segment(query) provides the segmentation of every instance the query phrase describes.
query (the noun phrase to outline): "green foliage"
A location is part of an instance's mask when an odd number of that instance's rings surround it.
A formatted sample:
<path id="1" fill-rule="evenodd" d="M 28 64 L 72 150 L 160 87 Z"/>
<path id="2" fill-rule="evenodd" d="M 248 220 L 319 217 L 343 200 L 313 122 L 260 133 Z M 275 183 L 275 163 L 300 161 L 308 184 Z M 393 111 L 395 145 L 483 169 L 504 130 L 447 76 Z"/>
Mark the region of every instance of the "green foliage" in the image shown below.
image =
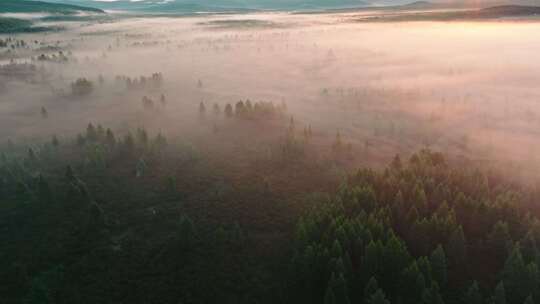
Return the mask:
<path id="1" fill-rule="evenodd" d="M 507 303 L 506 298 L 506 294 L 504 286 L 504 284 L 502 281 L 497 284 L 497 285 L 494 292 L 493 301 L 494 304 L 505 304 Z"/>
<path id="2" fill-rule="evenodd" d="M 433 252 L 430 257 L 430 263 L 433 274 L 434 279 L 437 281 L 439 286 L 445 286 L 447 283 L 447 267 L 446 256 L 443 248 L 440 244 Z"/>
<path id="3" fill-rule="evenodd" d="M 383 291 L 380 289 L 378 289 L 370 298 L 368 302 L 370 304 L 390 304 L 390 301 L 387 300 L 385 295 Z"/>
<path id="4" fill-rule="evenodd" d="M 479 289 L 478 282 L 474 281 L 466 292 L 464 300 L 466 304 L 482 304 L 483 302 L 483 298 L 481 293 Z"/>
<path id="5" fill-rule="evenodd" d="M 373 295 L 379 290 L 377 280 L 376 281 L 375 277 L 371 277 L 366 285 L 364 289 L 364 296 L 366 299 L 370 299 L 372 295 Z"/>
<path id="6" fill-rule="evenodd" d="M 378 174 L 368 170 L 362 170 L 348 178 L 334 197 L 317 205 L 299 223 L 297 233 L 297 245 L 309 260 L 309 267 L 319 269 L 318 276 L 329 278 L 346 256 L 350 257 L 352 273 L 344 276 L 347 285 L 360 284 L 366 289 L 361 294 L 349 288 L 348 293 L 351 302 L 362 301 L 377 288 L 385 290 L 390 301 L 409 304 L 452 302 L 457 293 L 468 299 L 467 303 L 483 303 L 482 294 L 476 281 L 464 293 L 459 287 L 469 281 L 467 273 L 475 273 L 482 284 L 487 283 L 501 271 L 500 275 L 504 282 L 504 292 L 509 303 L 521 303 L 529 293 L 537 292 L 538 286 L 538 276 L 536 238 L 526 234 L 531 220 L 514 220 L 519 217 L 529 216 L 514 209 L 501 213 L 501 202 L 506 199 L 507 192 L 494 192 L 476 172 L 450 170 L 441 155 L 422 150 L 405 165 L 397 156 L 388 169 Z M 522 231 L 522 236 L 528 243 L 528 257 L 526 262 L 518 249 L 511 256 L 504 266 L 497 256 L 499 249 L 504 250 L 512 241 L 510 231 Z M 314 274 L 299 266 L 297 273 L 305 286 L 317 289 Z M 498 266 L 487 273 L 480 267 L 486 260 Z M 500 286 L 493 297 L 501 299 Z M 508 217 L 514 218 L 511 229 L 509 224 Z M 333 297 L 328 293 L 328 300 L 336 296 L 335 291 Z M 341 257 L 337 262 L 331 257 Z"/>
<path id="7" fill-rule="evenodd" d="M 297 153 L 287 154 L 287 166 L 271 167 L 258 166 L 257 176 L 269 176 L 273 186 L 251 190 L 248 182 L 253 177 L 240 169 L 233 176 L 225 174 L 219 160 L 206 161 L 208 151 L 198 152 L 195 146 L 168 140 L 164 135 L 142 128 L 118 135 L 96 123 L 91 123 L 74 141 L 66 138 L 53 149 L 49 139 L 32 147 L 9 144 L 0 156 L 0 199 L 3 247 L 0 265 L 0 293 L 6 294 L 7 303 L 241 303 L 396 303 L 407 304 L 430 303 L 484 303 L 482 292 L 497 304 L 530 302 L 539 297 L 538 243 L 540 239 L 540 223 L 521 202 L 524 197 L 535 196 L 467 168 L 452 168 L 440 154 L 424 150 L 405 161 L 397 156 L 386 170 L 377 171 L 362 169 L 345 177 L 340 185 L 336 181 L 327 193 L 307 196 L 305 189 L 314 189 L 330 175 L 322 169 L 311 177 L 316 185 L 302 186 L 296 174 L 307 168 Z M 298 127 L 294 119 L 288 122 L 287 135 L 294 145 L 304 145 L 306 141 L 296 139 Z M 246 101 L 241 109 L 253 117 L 260 105 Z M 243 169 L 251 166 L 244 154 L 238 154 Z M 311 131 L 304 128 L 305 139 Z"/>

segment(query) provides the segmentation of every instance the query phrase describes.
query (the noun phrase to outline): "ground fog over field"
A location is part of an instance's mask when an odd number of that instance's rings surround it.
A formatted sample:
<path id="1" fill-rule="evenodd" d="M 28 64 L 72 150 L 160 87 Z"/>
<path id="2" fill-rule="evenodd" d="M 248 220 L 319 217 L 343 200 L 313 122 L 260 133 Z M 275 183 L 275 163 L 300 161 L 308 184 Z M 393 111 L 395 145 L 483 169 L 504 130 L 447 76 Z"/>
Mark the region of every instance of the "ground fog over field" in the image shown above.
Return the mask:
<path id="1" fill-rule="evenodd" d="M 540 81 L 540 23 L 522 21 L 468 22 L 363 22 L 361 13 L 311 14 L 265 13 L 183 17 L 114 17 L 101 22 L 60 22 L 65 31 L 32 34 L 4 35 L 0 37 L 25 40 L 26 46 L 9 51 L 0 48 L 0 139 L 22 142 L 54 134 L 75 135 L 91 121 L 112 127 L 119 132 L 144 125 L 174 136 L 189 136 L 222 124 L 221 116 L 200 123 L 197 114 L 201 101 L 210 109 L 214 103 L 223 108 L 240 100 L 265 101 L 287 105 L 287 114 L 302 126 L 311 126 L 316 136 L 315 145 L 328 146 L 338 132 L 352 147 L 358 163 L 373 166 L 386 163 L 397 153 L 407 155 L 425 146 L 444 151 L 457 158 L 463 157 L 484 162 L 492 166 L 503 162 L 520 175 L 531 175 L 539 167 L 540 93 L 537 86 Z M 159 72 L 163 80 L 158 84 L 126 86 L 126 78 L 150 77 Z M 92 92 L 76 92 L 72 85 L 80 77 L 92 82 Z M 145 96 L 156 101 L 155 110 L 148 111 L 141 100 Z M 166 97 L 166 104 L 157 104 L 162 94 Z M 42 119 L 42 106 L 47 111 L 48 119 Z M 23 63 L 33 64 L 37 70 L 33 70 Z"/>

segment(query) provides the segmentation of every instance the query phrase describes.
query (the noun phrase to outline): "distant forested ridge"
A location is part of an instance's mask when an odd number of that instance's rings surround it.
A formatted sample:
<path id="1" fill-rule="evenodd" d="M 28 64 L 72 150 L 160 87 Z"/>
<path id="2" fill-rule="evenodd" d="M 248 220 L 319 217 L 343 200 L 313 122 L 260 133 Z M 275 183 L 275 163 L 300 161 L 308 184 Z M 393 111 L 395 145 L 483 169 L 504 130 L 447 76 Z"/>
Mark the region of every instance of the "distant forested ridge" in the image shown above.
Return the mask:
<path id="1" fill-rule="evenodd" d="M 66 4 L 44 2 L 42 1 L 14 0 L 2 0 L 0 3 L 0 13 L 40 13 L 63 14 L 74 14 L 78 12 L 104 13 L 104 11 L 100 9 L 82 6 Z"/>
<path id="2" fill-rule="evenodd" d="M 33 26 L 33 24 L 31 21 L 17 18 L 0 17 L 0 33 L 5 33 L 38 32 L 55 29 L 55 28 L 37 26 Z"/>

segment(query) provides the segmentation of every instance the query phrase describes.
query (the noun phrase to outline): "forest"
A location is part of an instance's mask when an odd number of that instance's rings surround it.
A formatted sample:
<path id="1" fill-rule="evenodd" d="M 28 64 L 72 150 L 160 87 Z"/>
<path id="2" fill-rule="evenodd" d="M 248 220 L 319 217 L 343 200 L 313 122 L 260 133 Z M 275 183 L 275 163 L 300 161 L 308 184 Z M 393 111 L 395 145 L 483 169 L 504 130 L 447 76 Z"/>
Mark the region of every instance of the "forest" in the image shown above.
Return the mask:
<path id="1" fill-rule="evenodd" d="M 510 182 L 503 177 L 470 166 L 453 164 L 441 153 L 423 149 L 403 160 L 397 154 L 382 172 L 363 168 L 344 176 L 335 174 L 328 163 L 314 160 L 311 141 L 315 135 L 310 127 L 299 128 L 286 114 L 286 106 L 239 101 L 234 107 L 227 104 L 222 112 L 217 104 L 212 111 L 202 102 L 197 113 L 201 124 L 209 124 L 209 116 L 222 116 L 225 122 L 219 130 L 214 124 L 204 151 L 142 128 L 120 135 L 100 125 L 90 124 L 74 138 L 53 138 L 37 146 L 18 145 L 10 142 L 3 148 L 0 163 L 0 190 L 2 234 L 2 292 L 6 303 L 271 303 L 533 303 L 540 295 L 539 249 L 540 223 L 536 216 L 538 193 Z M 284 130 L 285 134 L 266 136 L 272 150 L 249 154 L 244 141 L 234 142 L 235 135 L 259 136 L 255 128 Z M 330 149 L 330 161 L 338 163 L 353 153 L 338 133 Z M 223 151 L 222 142 L 232 142 L 234 156 Z M 42 108 L 42 119 L 50 119 L 46 110 Z M 151 100 L 145 97 L 146 109 Z"/>
<path id="2" fill-rule="evenodd" d="M 108 11 L 53 4 L 46 11 L 42 2 L 21 3 L 10 0 L 4 8 L 0 0 L 0 291 L 0 304 L 201 304 L 205 303 L 414 304 L 540 304 L 540 148 L 539 29 L 536 18 L 491 20 L 501 9 L 484 11 L 421 11 L 425 4 L 416 2 L 417 10 L 401 14 L 402 9 L 314 12 L 256 12 L 182 15 L 116 12 L 108 10 L 128 2 L 98 4 Z M 457 15 L 475 15 L 464 22 L 454 20 Z M 164 6 L 173 7 L 179 3 L 165 1 Z M 520 8 L 512 18 L 518 18 L 525 8 Z M 135 3 L 160 7 L 156 2 Z M 439 21 L 452 14 L 452 22 Z"/>

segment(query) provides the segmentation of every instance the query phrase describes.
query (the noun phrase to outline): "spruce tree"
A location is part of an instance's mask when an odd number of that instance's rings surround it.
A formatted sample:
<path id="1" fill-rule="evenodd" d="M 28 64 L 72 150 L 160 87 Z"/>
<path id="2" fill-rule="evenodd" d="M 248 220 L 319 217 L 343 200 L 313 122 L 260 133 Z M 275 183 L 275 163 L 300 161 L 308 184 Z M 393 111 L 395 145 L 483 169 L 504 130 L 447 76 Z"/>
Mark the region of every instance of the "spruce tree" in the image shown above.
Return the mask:
<path id="1" fill-rule="evenodd" d="M 466 259 L 467 253 L 465 237 L 461 226 L 454 230 L 449 239 L 447 246 L 447 251 L 449 259 L 453 266 L 462 265 L 462 267 Z"/>
<path id="2" fill-rule="evenodd" d="M 199 115 L 200 117 L 204 117 L 206 112 L 206 107 L 203 101 L 201 101 L 199 105 Z"/>
<path id="3" fill-rule="evenodd" d="M 522 256 L 519 244 L 516 244 L 506 261 L 501 274 L 503 280 L 508 302 L 513 303 L 518 303 L 524 300 L 530 292 L 527 287 L 528 285 L 528 279 L 527 266 L 526 266 Z"/>
<path id="4" fill-rule="evenodd" d="M 386 296 L 382 290 L 383 289 L 378 289 L 370 298 L 368 302 L 368 304 L 390 304 L 390 302 L 391 301 L 387 300 Z"/>
<path id="5" fill-rule="evenodd" d="M 225 108 L 225 111 L 224 112 L 226 117 L 229 118 L 233 116 L 233 109 L 230 103 L 228 103 Z"/>
<path id="6" fill-rule="evenodd" d="M 56 135 L 53 135 L 51 142 L 51 143 L 53 146 L 54 147 L 58 147 L 60 143 Z"/>
<path id="7" fill-rule="evenodd" d="M 504 284 L 502 281 L 498 283 L 495 289 L 493 299 L 493 304 L 506 304 L 506 294 L 504 286 Z"/>
<path id="8" fill-rule="evenodd" d="M 370 299 L 373 294 L 375 294 L 376 291 L 378 291 L 378 283 L 375 277 L 372 276 L 367 283 L 364 289 L 364 298 L 366 299 Z"/>
<path id="9" fill-rule="evenodd" d="M 464 301 L 467 304 L 482 304 L 483 302 L 483 298 L 481 293 L 479 289 L 478 283 L 474 280 L 473 282 L 465 294 Z"/>
<path id="10" fill-rule="evenodd" d="M 439 244 L 433 252 L 430 257 L 430 262 L 433 275 L 434 279 L 438 282 L 439 286 L 446 286 L 447 280 L 447 267 L 446 256 L 443 247 Z"/>

